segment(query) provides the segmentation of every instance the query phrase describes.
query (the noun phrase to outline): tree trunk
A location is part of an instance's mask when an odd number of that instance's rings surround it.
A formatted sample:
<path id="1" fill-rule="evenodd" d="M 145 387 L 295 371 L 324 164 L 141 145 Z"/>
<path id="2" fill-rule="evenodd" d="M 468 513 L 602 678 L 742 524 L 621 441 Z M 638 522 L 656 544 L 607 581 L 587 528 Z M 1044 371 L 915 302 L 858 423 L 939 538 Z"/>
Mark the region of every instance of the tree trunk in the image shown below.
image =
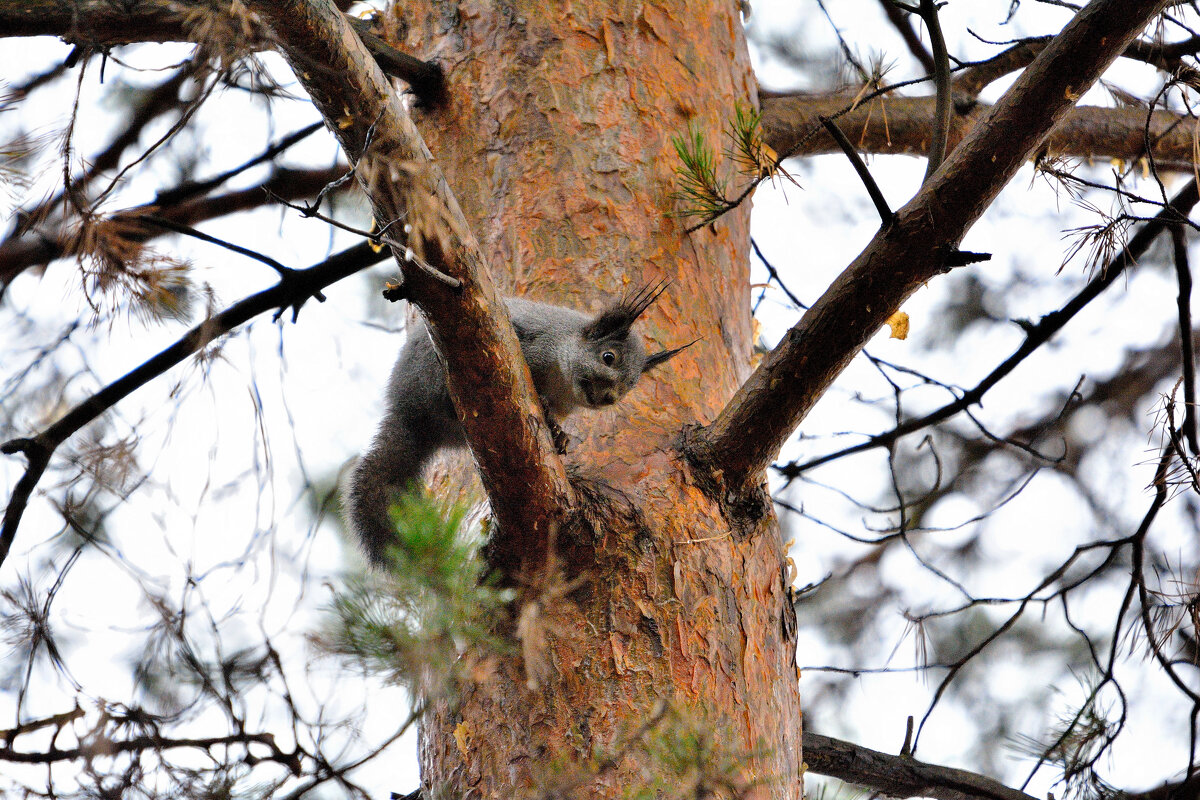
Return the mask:
<path id="1" fill-rule="evenodd" d="M 696 126 L 718 150 L 736 101 L 755 103 L 754 85 L 736 4 L 666 2 L 557 5 L 522 1 L 509 4 L 405 4 L 397 47 L 439 62 L 447 72 L 448 103 L 416 112 L 417 120 L 505 290 L 589 310 L 638 286 L 668 279 L 672 283 L 641 324 L 652 348 L 701 341 L 645 380 L 612 411 L 579 414 L 566 422 L 585 521 L 558 531 L 563 569 L 525 575 L 520 647 L 451 704 L 438 704 L 426 717 L 420 746 L 424 788 L 431 793 L 484 798 L 535 795 L 579 768 L 574 794 L 616 798 L 656 777 L 681 786 L 659 756 L 648 755 L 648 743 L 671 725 L 700 725 L 739 767 L 729 787 L 754 784 L 753 796 L 800 797 L 800 712 L 795 658 L 795 626 L 779 529 L 764 490 L 758 502 L 727 508 L 715 487 L 698 486 L 676 446 L 685 425 L 710 422 L 748 372 L 751 346 L 748 288 L 748 206 L 689 236 L 672 197 L 678 160 L 671 139 Z M 663 699 L 690 718 L 636 734 Z"/>

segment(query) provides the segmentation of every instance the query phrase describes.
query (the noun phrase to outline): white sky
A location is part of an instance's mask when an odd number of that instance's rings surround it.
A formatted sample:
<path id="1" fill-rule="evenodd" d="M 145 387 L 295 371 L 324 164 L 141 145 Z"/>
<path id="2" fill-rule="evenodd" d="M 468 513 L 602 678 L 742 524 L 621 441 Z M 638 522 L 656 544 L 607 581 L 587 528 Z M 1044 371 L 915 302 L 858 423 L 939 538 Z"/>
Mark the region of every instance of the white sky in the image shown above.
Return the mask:
<path id="1" fill-rule="evenodd" d="M 186 589 L 180 562 L 189 563 L 216 615 L 239 608 L 286 644 L 294 677 L 309 672 L 311 709 L 372 699 L 366 738 L 384 736 L 404 703 L 401 692 L 350 679 L 334 661 L 313 661 L 304 638 L 342 568 L 342 548 L 328 523 L 312 535 L 300 497 L 305 475 L 325 483 L 369 441 L 379 410 L 379 393 L 399 343 L 400 310 L 375 299 L 377 279 L 360 276 L 327 289 L 328 302 L 306 304 L 298 324 L 279 326 L 262 317 L 228 341 L 207 377 L 181 367 L 120 405 L 113 425 L 119 435 L 135 430 L 142 436 L 141 459 L 154 476 L 109 517 L 109 526 L 127 557 L 177 598 Z M 800 297 L 811 302 L 874 234 L 874 212 L 845 158 L 830 155 L 793 165 L 803 189 L 763 187 L 756 196 L 752 231 L 758 243 Z M 1073 322 L 1056 347 L 1039 354 L 988 395 L 983 414 L 995 428 L 1032 416 L 1055 391 L 1069 388 L 1081 374 L 1106 378 L 1127 350 L 1161 340 L 1173 313 L 1174 287 L 1168 276 L 1144 269 Z M 990 286 L 1007 286 L 1015 275 L 1035 278 L 1039 286 L 1015 286 L 1006 294 L 1009 314 L 1036 317 L 1060 305 L 1087 277 L 1074 265 L 1054 278 L 1066 246 L 1060 231 L 1092 223 L 1094 217 L 1056 196 L 1025 170 L 962 245 L 995 255 L 975 273 Z M 79 566 L 55 603 L 69 664 L 92 697 L 125 696 L 131 684 L 124 649 L 133 646 L 149 616 L 125 567 L 95 556 Z M 1094 534 L 1096 522 L 1046 473 L 991 519 L 984 545 L 996 566 L 970 577 L 979 594 L 1032 584 L 1048 564 Z M 1006 336 L 968 331 L 951 346 L 929 353 L 921 344 L 939 340 L 936 308 L 952 283 L 936 280 L 906 304 L 915 332 L 906 342 L 877 337 L 868 347 L 875 355 L 916 366 L 952 383 L 969 386 L 1015 349 L 1022 337 L 1015 325 Z M 820 731 L 896 753 L 908 714 L 922 715 L 936 681 L 892 674 L 857 681 L 839 720 L 822 719 Z M 269 127 L 254 102 L 230 92 L 200 112 L 204 139 L 193 145 L 208 161 L 202 177 L 256 155 L 267 143 L 317 118 L 307 102 L 279 103 Z M 1120 787 L 1143 788 L 1184 763 L 1183 710 L 1152 702 L 1140 704 L 1115 752 L 1108 779 Z M 262 210 L 202 224 L 207 233 L 253 247 L 295 267 L 309 266 L 352 241 L 292 212 Z M 92 376 L 71 384 L 73 401 L 117 377 L 180 335 L 177 327 L 144 328 L 123 321 L 75 336 L 77 347 L 58 357 L 85 364 Z M 1000 25 L 1009 2 L 973 3 L 955 0 L 941 12 L 951 52 L 977 58 L 995 51 L 964 34 L 964 17 L 984 39 L 1001 40 L 1057 29 L 1066 13 L 1052 7 L 1022 8 L 1016 23 Z M 1145 511 L 1154 444 L 1122 437 L 1106 443 L 1104 462 L 1089 466 L 1120 512 L 1111 524 L 1127 533 Z M 13 284 L 0 313 L 0 330 L 15 330 L 14 308 L 51 330 L 70 321 L 84 308 L 73 265 L 58 263 L 39 280 L 27 275 Z M 885 397 L 889 389 L 860 358 L 805 421 L 805 434 L 887 429 L 887 416 L 845 401 L 856 393 Z M 193 260 L 197 280 L 210 283 L 222 306 L 275 282 L 267 267 L 193 240 L 171 239 L 158 246 Z M 43 590 L 53 578 L 41 542 L 59 523 L 47 502 L 34 501 L 0 579 L 3 588 L 28 574 Z M 961 703 L 942 703 L 921 740 L 921 759 L 972 769 L 973 720 Z M 787 520 L 799 586 L 818 579 L 855 548 L 809 522 Z M 872 3 L 828 2 L 829 12 L 847 39 L 907 64 L 908 55 Z M 787 19 L 808 19 L 798 46 L 812 50 L 829 48 L 829 28 L 808 3 L 755 2 L 751 30 L 792 28 Z M 53 42 L 10 40 L 0 50 L 0 77 L 12 84 L 64 56 L 67 47 Z M 1059 667 L 1000 649 L 990 656 L 998 692 L 1019 696 L 1029 685 L 1042 685 Z M 52 133 L 64 124 L 69 94 L 44 92 L 16 113 L 0 114 L 0 140 L 15 128 Z M 92 67 L 77 127 L 76 147 L 86 154 L 121 122 L 94 99 L 105 94 Z M 896 156 L 871 160 L 871 170 L 896 208 L 920 185 L 924 161 Z M 827 486 L 854 486 L 858 496 L 873 500 L 884 491 L 864 477 L 881 458 L 860 455 L 822 468 L 814 476 Z M 415 761 L 383 759 L 359 777 L 377 793 L 416 786 Z M 861 534 L 863 519 L 830 494 L 808 488 L 788 498 Z M 25 706 L 27 715 L 57 713 L 71 705 L 63 683 L 39 674 Z M 1161 547 L 1195 560 L 1176 504 L 1165 509 L 1155 531 Z M 119 195 L 120 206 L 146 201 L 173 178 L 165 166 L 139 173 Z M 288 163 L 333 163 L 337 148 L 323 131 L 288 153 Z M 844 653 L 807 631 L 801 618 L 800 664 L 839 663 Z M 182 46 L 147 46 L 124 51 L 124 62 L 151 68 L 187 56 Z M 773 342 L 795 321 L 776 290 L 762 308 L 764 335 Z M 933 512 L 938 524 L 954 525 L 984 510 L 960 494 Z M 15 408 L 0 400 L 0 426 L 13 413 L 14 436 L 35 429 L 48 409 Z M 906 593 L 914 582 L 914 565 L 895 554 L 877 574 Z M 1150 669 L 1125 671 L 1133 692 L 1174 702 Z M 782 67 L 756 53 L 755 65 L 764 86 L 794 86 Z M 302 559 L 312 582 L 298 582 L 293 569 L 272 567 L 272 545 Z M 0 459 L 0 484 L 6 497 L 22 472 L 19 459 Z M 1119 597 L 1095 596 L 1079 614 L 1106 620 Z M 1135 94 L 1147 90 L 1147 70 L 1128 68 L 1115 79 Z M 891 630 L 880 631 L 879 666 L 904 633 L 899 613 Z M 920 603 L 952 603 L 958 598 L 922 579 Z M 111 64 L 107 77 L 155 84 L 164 73 L 133 75 Z M 1031 708 L 1022 732 L 1040 734 L 1046 708 Z M 923 390 L 905 401 L 932 409 L 945 395 Z M 14 697 L 0 692 L 0 729 L 12 720 Z M 228 566 L 249 548 L 257 569 L 248 572 Z M 912 643 L 903 643 L 890 664 L 911 664 Z M 41 180 L 48 191 L 60 179 L 52 160 Z M 1047 771 L 1027 791 L 1044 795 L 1053 776 Z M 1016 783 L 1029 767 L 1015 765 L 1003 778 Z M 9 216 L 12 198 L 0 190 L 0 215 Z M 272 477 L 262 482 L 247 468 L 252 462 Z M 177 405 L 170 394 L 181 383 L 187 400 Z M 248 185 L 263 173 L 257 169 L 233 184 Z M 291 77 L 274 61 L 275 75 L 290 85 Z M 767 278 L 755 259 L 751 281 Z M 1099 89 L 1084 102 L 1108 102 Z M 413 754 L 413 736 L 396 748 Z M 1062 685 L 1070 703 L 1079 687 Z"/>

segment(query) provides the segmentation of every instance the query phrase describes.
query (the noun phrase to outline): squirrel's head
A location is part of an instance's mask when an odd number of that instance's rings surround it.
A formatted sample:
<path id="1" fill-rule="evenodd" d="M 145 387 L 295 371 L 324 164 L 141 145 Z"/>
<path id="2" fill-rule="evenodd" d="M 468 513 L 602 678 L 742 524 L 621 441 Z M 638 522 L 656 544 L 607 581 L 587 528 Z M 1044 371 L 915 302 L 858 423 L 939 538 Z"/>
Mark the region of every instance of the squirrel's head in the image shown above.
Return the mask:
<path id="1" fill-rule="evenodd" d="M 602 311 L 582 330 L 583 351 L 574 371 L 577 391 L 589 406 L 595 408 L 614 404 L 633 388 L 642 374 L 664 363 L 689 345 L 648 354 L 639 336 L 631 332 L 632 326 L 640 316 L 666 289 L 667 280 L 654 285 L 642 288 Z"/>

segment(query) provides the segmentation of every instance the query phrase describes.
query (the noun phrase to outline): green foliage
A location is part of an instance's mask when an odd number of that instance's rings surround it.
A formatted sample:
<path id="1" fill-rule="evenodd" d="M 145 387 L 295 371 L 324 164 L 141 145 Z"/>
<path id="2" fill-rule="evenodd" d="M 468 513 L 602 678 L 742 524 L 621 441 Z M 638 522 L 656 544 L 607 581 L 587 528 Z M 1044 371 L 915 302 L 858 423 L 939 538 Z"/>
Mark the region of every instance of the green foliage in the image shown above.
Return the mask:
<path id="1" fill-rule="evenodd" d="M 757 178 L 774 165 L 774 154 L 762 139 L 761 120 L 761 113 L 739 100 L 735 102 L 734 115 L 727 132 L 730 139 L 730 144 L 725 153 L 737 166 L 739 172 Z"/>
<path id="2" fill-rule="evenodd" d="M 675 170 L 680 188 L 671 196 L 682 204 L 681 216 L 699 216 L 706 220 L 720 215 L 730 206 L 725 194 L 728 181 L 719 177 L 716 172 L 716 153 L 708 143 L 703 132 L 692 122 L 686 137 L 672 137 L 672 144 L 681 163 Z"/>
<path id="3" fill-rule="evenodd" d="M 336 595 L 332 606 L 333 622 L 321 642 L 328 651 L 358 661 L 364 670 L 408 687 L 416 703 L 449 689 L 466 664 L 458 657 L 470 646 L 494 650 L 502 647 L 500 638 L 493 633 L 493 623 L 504 604 L 511 600 L 510 592 L 497 588 L 484 578 L 484 564 L 477 554 L 477 543 L 465 537 L 462 508 L 443 509 L 430 500 L 414 493 L 403 499 L 391 512 L 397 531 L 396 543 L 387 551 L 388 569 L 351 580 L 343 591 Z"/>
<path id="4" fill-rule="evenodd" d="M 1059 782 L 1062 796 L 1084 800 L 1097 800 L 1114 796 L 1116 792 L 1100 775 L 1097 768 L 1112 746 L 1125 724 L 1125 713 L 1122 707 L 1117 714 L 1104 700 L 1102 692 L 1110 680 L 1091 676 L 1078 676 L 1081 686 L 1086 692 L 1085 700 L 1074 708 L 1068 707 L 1049 728 L 1041 738 L 1018 736 L 1015 741 L 1016 750 L 1025 754 L 1056 765 L 1062 774 Z"/>
<path id="5" fill-rule="evenodd" d="M 780 175 L 795 183 L 780 167 L 778 156 L 762 139 L 761 112 L 740 101 L 735 102 L 733 118 L 727 123 L 725 133 L 730 142 L 723 153 L 733 164 L 737 174 L 748 181 L 746 185 L 735 197 L 726 196 L 731 178 L 718 176 L 715 150 L 709 145 L 703 132 L 692 122 L 686 136 L 672 137 L 672 143 L 680 162 L 675 171 L 680 188 L 671 196 L 683 206 L 677 215 L 699 217 L 701 225 L 708 223 L 735 207 L 764 180 Z"/>

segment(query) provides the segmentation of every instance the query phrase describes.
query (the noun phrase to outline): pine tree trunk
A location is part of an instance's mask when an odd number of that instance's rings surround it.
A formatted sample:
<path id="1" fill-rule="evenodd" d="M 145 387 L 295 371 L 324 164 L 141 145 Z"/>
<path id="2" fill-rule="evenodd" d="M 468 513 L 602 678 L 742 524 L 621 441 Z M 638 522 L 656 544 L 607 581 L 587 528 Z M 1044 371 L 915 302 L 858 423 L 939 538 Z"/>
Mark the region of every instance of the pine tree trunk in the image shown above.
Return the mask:
<path id="1" fill-rule="evenodd" d="M 779 528 L 764 490 L 758 502 L 726 508 L 719 486 L 698 486 L 676 446 L 686 425 L 709 422 L 748 373 L 751 345 L 748 282 L 748 208 L 744 206 L 704 230 L 686 236 L 673 195 L 678 161 L 671 140 L 696 126 L 718 150 L 736 99 L 753 105 L 756 94 L 736 3 L 666 1 L 558 4 L 523 1 L 499 4 L 422 2 L 402 5 L 398 47 L 439 62 L 448 72 L 448 103 L 415 116 L 506 291 L 587 309 L 642 285 L 669 278 L 671 285 L 641 323 L 652 348 L 701 341 L 640 385 L 612 411 L 579 414 L 567 421 L 578 484 L 589 508 L 580 524 L 558 534 L 562 573 L 525 574 L 522 647 L 487 671 L 455 704 L 433 707 L 423 726 L 421 753 L 423 784 L 431 796 L 498 798 L 534 796 L 576 774 L 573 796 L 621 797 L 657 776 L 680 788 L 670 769 L 646 747 L 670 722 L 638 737 L 636 733 L 664 699 L 718 740 L 722 754 L 739 765 L 733 784 L 756 785 L 750 796 L 800 798 L 800 713 L 795 659 L 795 625 Z M 602 760 L 616 750 L 622 757 L 613 765 Z"/>

